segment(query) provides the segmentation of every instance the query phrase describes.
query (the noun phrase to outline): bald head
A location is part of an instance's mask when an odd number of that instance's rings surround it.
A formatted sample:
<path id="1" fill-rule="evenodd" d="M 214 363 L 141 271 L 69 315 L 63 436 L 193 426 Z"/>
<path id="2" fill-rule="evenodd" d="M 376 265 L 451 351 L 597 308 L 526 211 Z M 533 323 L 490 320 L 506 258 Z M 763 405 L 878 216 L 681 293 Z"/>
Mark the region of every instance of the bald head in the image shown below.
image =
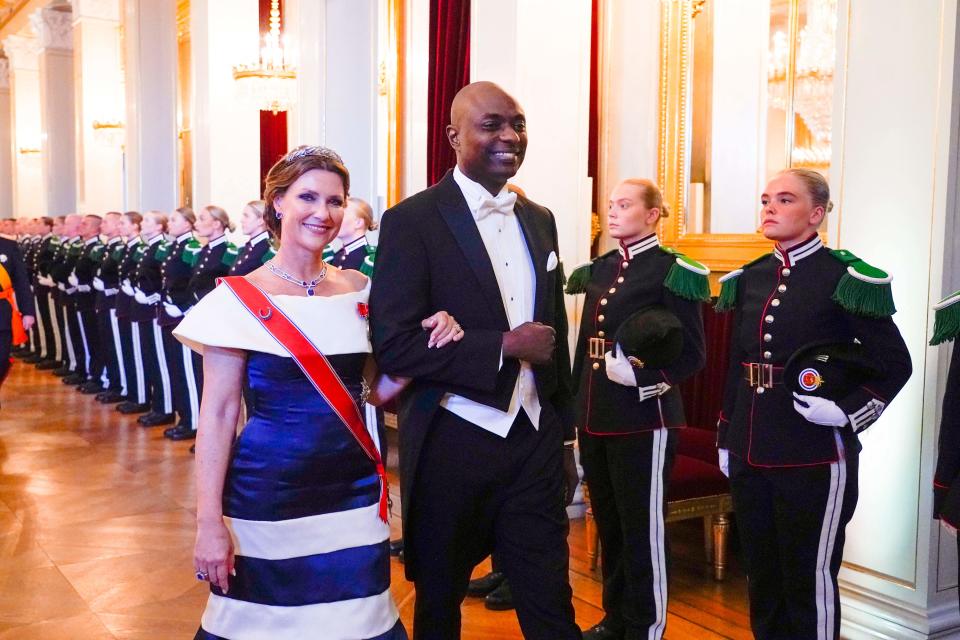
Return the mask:
<path id="1" fill-rule="evenodd" d="M 461 89 L 455 97 L 451 106 L 451 123 L 447 128 L 448 140 L 456 153 L 458 167 L 466 176 L 479 183 L 493 194 L 499 193 L 509 178 L 515 175 L 523 161 L 527 144 L 526 121 L 524 113 L 517 101 L 497 85 L 491 82 L 475 82 Z"/>
<path id="2" fill-rule="evenodd" d="M 78 235 L 81 218 L 81 216 L 74 214 L 70 214 L 65 217 L 64 224 L 64 234 L 71 237 Z"/>

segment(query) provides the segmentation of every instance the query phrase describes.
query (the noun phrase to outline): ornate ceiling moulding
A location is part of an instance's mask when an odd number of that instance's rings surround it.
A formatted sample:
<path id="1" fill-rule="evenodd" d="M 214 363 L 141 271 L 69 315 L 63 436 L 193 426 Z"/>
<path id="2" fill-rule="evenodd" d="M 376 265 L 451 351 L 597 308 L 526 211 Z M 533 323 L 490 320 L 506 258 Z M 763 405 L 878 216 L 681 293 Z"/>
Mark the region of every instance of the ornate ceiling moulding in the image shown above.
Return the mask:
<path id="1" fill-rule="evenodd" d="M 37 38 L 19 35 L 10 35 L 2 40 L 2 45 L 5 53 L 9 61 L 9 68 L 15 72 L 17 69 L 34 71 L 38 70 L 38 63 L 39 45 Z"/>
<path id="2" fill-rule="evenodd" d="M 38 36 L 40 47 L 44 49 L 73 50 L 73 35 L 72 31 L 73 19 L 72 12 L 52 9 L 38 9 L 30 15 L 30 23 L 34 33 Z"/>

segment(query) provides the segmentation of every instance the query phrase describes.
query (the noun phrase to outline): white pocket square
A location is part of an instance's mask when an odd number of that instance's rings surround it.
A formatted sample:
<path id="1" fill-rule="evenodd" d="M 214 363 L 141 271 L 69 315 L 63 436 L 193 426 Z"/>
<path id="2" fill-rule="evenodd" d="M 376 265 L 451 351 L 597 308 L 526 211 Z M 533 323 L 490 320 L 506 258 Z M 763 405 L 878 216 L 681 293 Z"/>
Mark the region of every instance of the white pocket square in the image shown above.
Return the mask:
<path id="1" fill-rule="evenodd" d="M 558 264 L 558 259 L 555 251 L 551 251 L 548 257 L 546 268 L 547 272 L 552 271 L 557 268 Z"/>

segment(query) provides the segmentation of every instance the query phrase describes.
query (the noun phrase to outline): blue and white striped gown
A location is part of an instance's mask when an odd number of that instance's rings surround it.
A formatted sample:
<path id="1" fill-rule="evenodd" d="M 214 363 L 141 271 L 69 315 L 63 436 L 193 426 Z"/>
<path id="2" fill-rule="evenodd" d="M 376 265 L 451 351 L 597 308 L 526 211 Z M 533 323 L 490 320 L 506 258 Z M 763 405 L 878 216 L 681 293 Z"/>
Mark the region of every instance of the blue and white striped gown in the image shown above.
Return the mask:
<path id="1" fill-rule="evenodd" d="M 222 285 L 197 305 L 175 331 L 176 336 L 195 349 L 207 344 L 247 350 L 247 395 L 249 419 L 234 444 L 226 478 L 223 500 L 224 519 L 234 541 L 236 577 L 231 577 L 227 595 L 213 587 L 195 640 L 266 640 L 405 640 L 407 636 L 390 593 L 389 526 L 378 519 L 379 480 L 374 466 L 347 429 L 293 361 Z M 362 369 L 369 350 L 365 323 L 357 311 L 357 302 L 366 302 L 367 291 L 328 298 L 270 297 L 327 356 L 352 395 L 359 396 Z"/>

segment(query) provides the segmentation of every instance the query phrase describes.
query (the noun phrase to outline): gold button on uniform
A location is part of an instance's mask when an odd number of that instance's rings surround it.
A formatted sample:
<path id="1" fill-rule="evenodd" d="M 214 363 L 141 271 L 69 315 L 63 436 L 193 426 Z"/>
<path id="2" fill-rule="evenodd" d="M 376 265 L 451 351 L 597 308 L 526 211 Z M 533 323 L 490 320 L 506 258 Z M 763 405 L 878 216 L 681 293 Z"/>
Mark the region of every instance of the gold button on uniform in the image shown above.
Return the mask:
<path id="1" fill-rule="evenodd" d="M 625 268 L 629 266 L 629 262 L 625 261 L 623 261 L 621 265 L 624 269 Z"/>
<path id="2" fill-rule="evenodd" d="M 780 301 L 779 299 L 775 299 L 771 301 L 771 306 L 776 307 L 777 307 L 780 305 Z"/>
<path id="3" fill-rule="evenodd" d="M 600 300 L 600 302 L 601 306 L 605 306 L 608 302 L 606 298 L 604 298 Z"/>
<path id="4" fill-rule="evenodd" d="M 624 278 L 623 276 L 619 276 L 617 280 L 618 283 L 622 283 L 624 282 Z"/>
<path id="5" fill-rule="evenodd" d="M 757 387 L 756 393 L 761 395 L 765 392 L 765 388 L 763 387 Z"/>
<path id="6" fill-rule="evenodd" d="M 785 284 L 780 284 L 777 289 L 780 293 L 786 292 L 787 288 Z"/>
<path id="7" fill-rule="evenodd" d="M 603 322 L 605 320 L 605 316 L 601 314 L 597 317 L 597 321 L 599 322 Z"/>
<path id="8" fill-rule="evenodd" d="M 616 292 L 616 288 L 614 287 L 615 288 L 610 288 L 608 293 L 610 294 L 614 294 Z"/>
<path id="9" fill-rule="evenodd" d="M 770 324 L 774 322 L 774 316 L 770 315 L 767 315 L 764 320 L 768 324 Z"/>
<path id="10" fill-rule="evenodd" d="M 593 370 L 597 370 L 601 367 L 600 366 L 599 362 L 594 362 L 592 366 Z"/>
<path id="11" fill-rule="evenodd" d="M 784 268 L 781 273 L 782 273 L 782 275 L 786 277 L 790 276 L 791 272 L 790 268 Z"/>
<path id="12" fill-rule="evenodd" d="M 605 337 L 605 332 L 603 331 L 599 331 L 598 333 L 598 337 L 602 338 Z"/>
<path id="13" fill-rule="evenodd" d="M 765 351 L 763 355 L 764 359 L 771 359 L 772 357 L 772 353 L 769 351 Z"/>
<path id="14" fill-rule="evenodd" d="M 768 333 L 766 334 L 764 334 L 763 338 L 764 342 L 771 342 L 772 340 L 772 335 Z"/>

